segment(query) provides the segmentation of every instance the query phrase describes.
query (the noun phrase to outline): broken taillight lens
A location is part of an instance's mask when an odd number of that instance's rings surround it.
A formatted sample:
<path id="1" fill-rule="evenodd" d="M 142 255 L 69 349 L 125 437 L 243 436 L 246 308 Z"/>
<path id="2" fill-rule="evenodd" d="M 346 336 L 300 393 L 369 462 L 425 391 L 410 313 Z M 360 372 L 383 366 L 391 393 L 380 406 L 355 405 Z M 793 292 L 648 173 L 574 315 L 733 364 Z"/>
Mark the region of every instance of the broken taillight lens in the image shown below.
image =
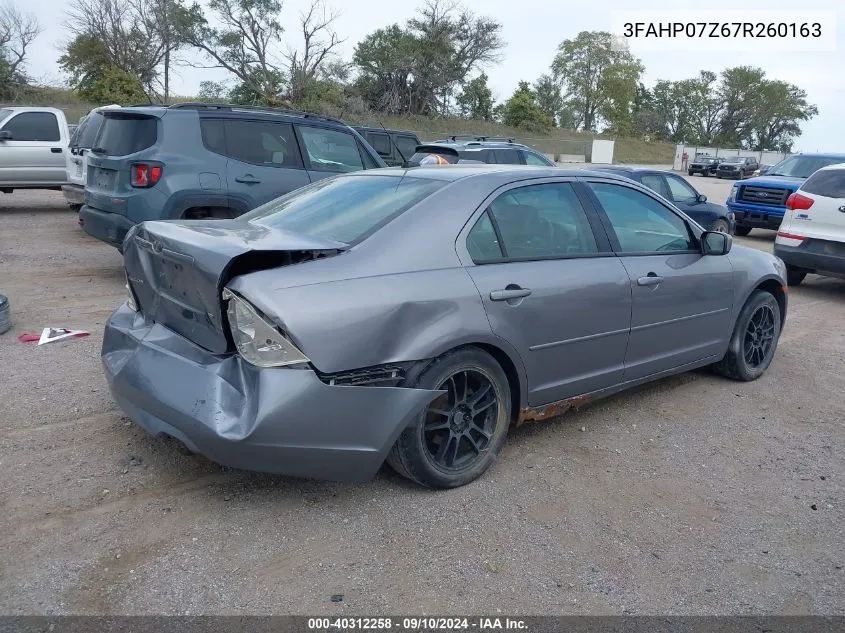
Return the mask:
<path id="1" fill-rule="evenodd" d="M 159 164 L 145 163 L 136 163 L 131 165 L 131 185 L 134 187 L 144 188 L 153 186 L 160 180 L 162 173 L 162 166 Z"/>

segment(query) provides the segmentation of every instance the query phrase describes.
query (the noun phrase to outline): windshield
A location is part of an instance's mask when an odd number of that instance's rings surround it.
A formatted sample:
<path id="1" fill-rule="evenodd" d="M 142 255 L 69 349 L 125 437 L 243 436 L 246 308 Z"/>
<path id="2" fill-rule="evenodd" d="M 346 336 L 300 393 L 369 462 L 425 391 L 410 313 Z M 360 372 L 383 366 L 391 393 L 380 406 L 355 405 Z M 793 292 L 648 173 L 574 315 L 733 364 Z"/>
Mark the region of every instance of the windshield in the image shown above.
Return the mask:
<path id="1" fill-rule="evenodd" d="M 823 167 L 831 165 L 845 162 L 845 157 L 825 157 L 799 156 L 788 157 L 770 169 L 765 176 L 780 176 L 800 178 L 807 178 Z"/>
<path id="2" fill-rule="evenodd" d="M 356 176 L 325 179 L 269 202 L 242 216 L 244 220 L 270 227 L 351 244 L 358 242 L 374 232 L 414 205 L 444 186 L 445 182 L 437 180 L 398 176 Z"/>
<path id="3" fill-rule="evenodd" d="M 745 157 L 730 157 L 725 160 L 724 163 L 741 163 L 745 161 Z"/>

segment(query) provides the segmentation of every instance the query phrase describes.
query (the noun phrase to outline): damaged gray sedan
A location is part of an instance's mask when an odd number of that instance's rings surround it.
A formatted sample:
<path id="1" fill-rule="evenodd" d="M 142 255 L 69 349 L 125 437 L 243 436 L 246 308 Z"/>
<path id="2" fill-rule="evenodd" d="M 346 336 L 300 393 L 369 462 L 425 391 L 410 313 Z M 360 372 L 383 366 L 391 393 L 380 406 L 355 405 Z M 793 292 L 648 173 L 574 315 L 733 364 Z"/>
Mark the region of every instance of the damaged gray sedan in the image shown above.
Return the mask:
<path id="1" fill-rule="evenodd" d="M 514 166 L 438 166 L 358 172 L 320 181 L 267 204 L 235 220 L 145 222 L 132 229 L 123 243 L 129 300 L 109 317 L 101 355 L 113 397 L 135 422 L 153 434 L 170 436 L 223 465 L 314 478 L 366 481 L 386 462 L 401 474 L 427 486 L 443 488 L 464 485 L 481 475 L 497 457 L 511 425 L 554 417 L 572 407 L 654 379 L 707 365 L 734 379 L 753 380 L 762 375 L 772 361 L 788 307 L 783 263 L 769 254 L 733 245 L 730 235 L 706 231 L 654 193 L 632 181 L 606 173 Z"/>

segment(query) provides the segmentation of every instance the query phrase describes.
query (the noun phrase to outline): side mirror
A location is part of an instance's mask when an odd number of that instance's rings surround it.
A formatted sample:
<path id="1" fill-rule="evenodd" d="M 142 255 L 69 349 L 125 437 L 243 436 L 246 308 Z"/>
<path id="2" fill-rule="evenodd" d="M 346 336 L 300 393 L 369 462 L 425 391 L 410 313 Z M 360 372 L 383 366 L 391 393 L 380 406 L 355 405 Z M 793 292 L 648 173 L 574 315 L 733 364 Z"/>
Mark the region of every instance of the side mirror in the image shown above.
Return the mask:
<path id="1" fill-rule="evenodd" d="M 706 195 L 702 194 L 698 194 L 698 195 L 696 199 L 698 204 L 704 203 L 708 200 L 707 199 Z"/>
<path id="2" fill-rule="evenodd" d="M 725 255 L 730 252 L 732 245 L 732 236 L 726 233 L 715 231 L 705 231 L 701 236 L 701 241 L 702 251 L 704 255 Z"/>
<path id="3" fill-rule="evenodd" d="M 3 130 L 1 131 L 0 132 L 0 141 L 5 141 L 14 139 L 12 133 L 7 130 Z"/>

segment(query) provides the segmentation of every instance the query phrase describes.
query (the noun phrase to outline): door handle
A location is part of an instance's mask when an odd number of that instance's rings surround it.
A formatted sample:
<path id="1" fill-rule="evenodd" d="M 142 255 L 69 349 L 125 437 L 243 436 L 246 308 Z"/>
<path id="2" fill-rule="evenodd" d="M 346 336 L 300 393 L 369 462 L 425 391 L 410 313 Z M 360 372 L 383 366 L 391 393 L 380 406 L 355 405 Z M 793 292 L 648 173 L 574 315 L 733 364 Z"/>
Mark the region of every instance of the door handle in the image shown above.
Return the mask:
<path id="1" fill-rule="evenodd" d="M 62 153 L 62 148 L 60 147 L 54 147 L 50 149 L 52 153 Z"/>
<path id="2" fill-rule="evenodd" d="M 243 176 L 234 178 L 236 182 L 246 184 L 260 184 L 261 181 L 257 179 L 250 174 L 248 174 Z"/>
<path id="3" fill-rule="evenodd" d="M 517 288 L 509 288 L 491 291 L 490 296 L 491 301 L 507 301 L 526 297 L 530 295 L 532 291 L 530 289 L 515 287 Z"/>
<path id="4" fill-rule="evenodd" d="M 653 272 L 649 272 L 647 276 L 641 277 L 637 280 L 638 285 L 643 286 L 656 286 L 660 284 L 664 279 L 664 277 L 660 276 Z"/>

